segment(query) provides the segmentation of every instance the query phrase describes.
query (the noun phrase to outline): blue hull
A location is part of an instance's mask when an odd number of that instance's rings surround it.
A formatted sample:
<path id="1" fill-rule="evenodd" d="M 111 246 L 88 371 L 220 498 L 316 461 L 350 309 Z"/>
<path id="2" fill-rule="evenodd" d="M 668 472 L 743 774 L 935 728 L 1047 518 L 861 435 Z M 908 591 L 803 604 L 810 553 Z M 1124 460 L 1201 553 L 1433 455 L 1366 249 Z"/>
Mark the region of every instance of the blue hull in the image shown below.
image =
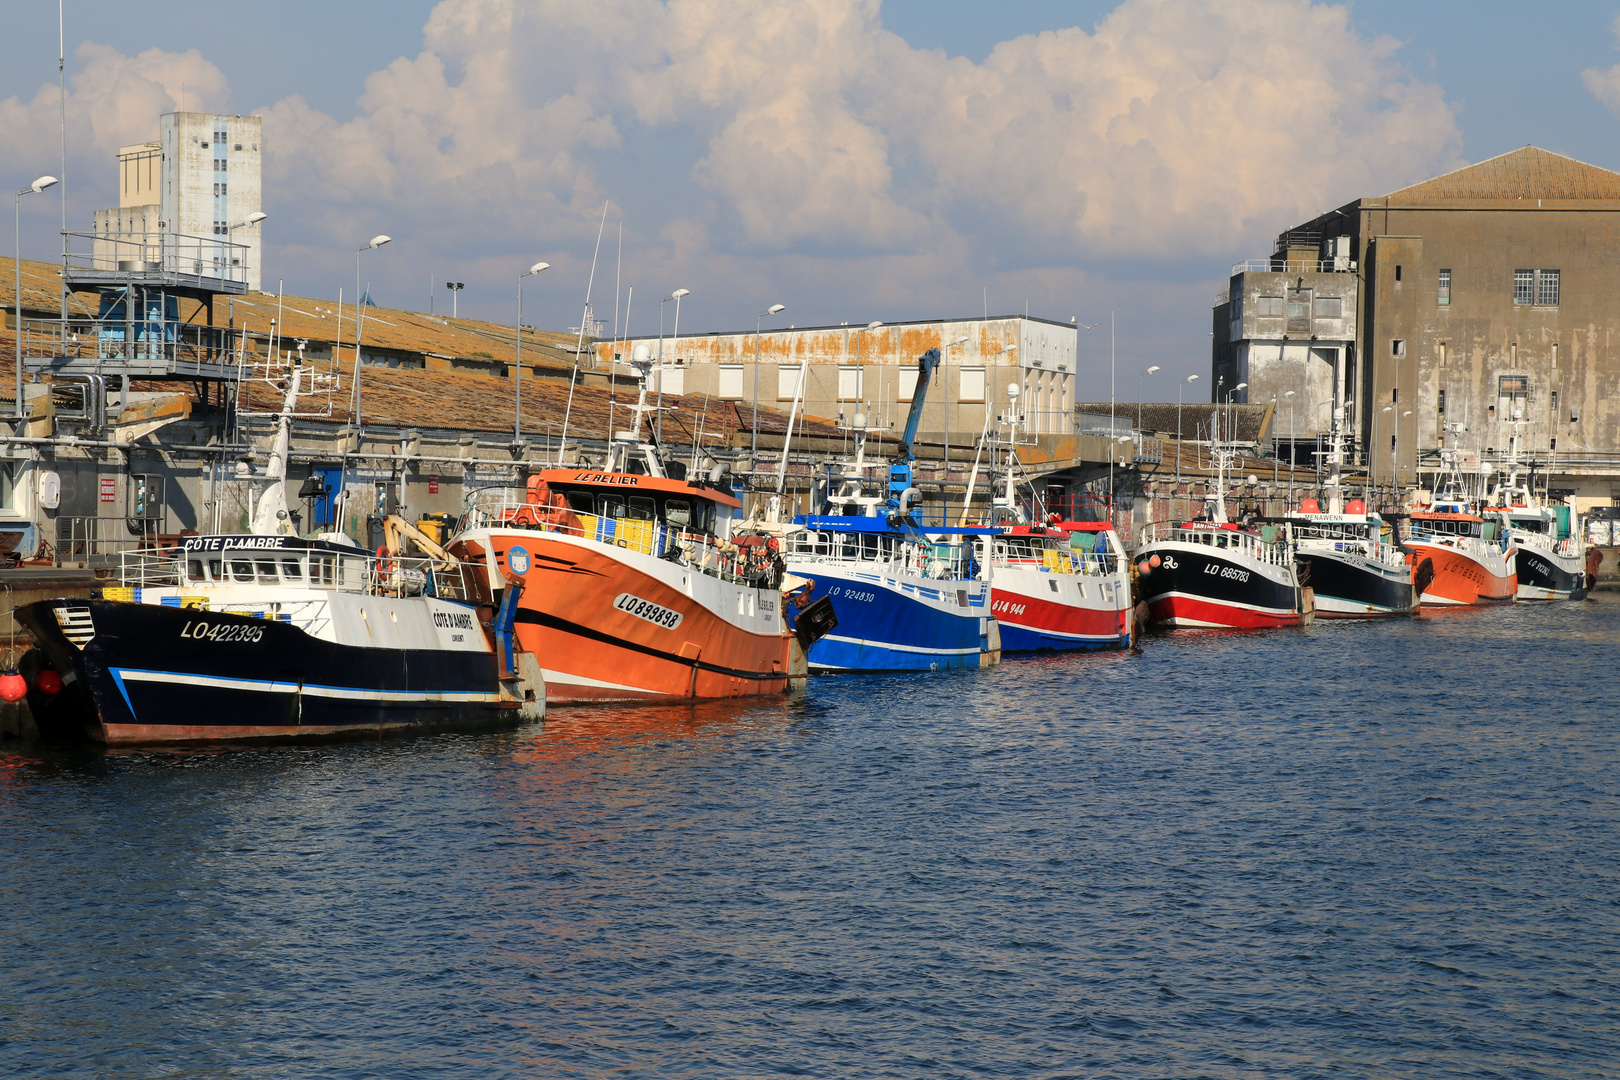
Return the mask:
<path id="1" fill-rule="evenodd" d="M 856 577 L 827 566 L 792 568 L 794 572 L 816 580 L 810 601 L 830 596 L 838 622 L 836 629 L 811 647 L 807 658 L 812 671 L 930 671 L 981 667 L 983 655 L 989 651 L 987 589 L 983 584 L 951 581 L 909 582 L 909 592 L 893 579 L 869 580 L 875 574 Z M 969 606 L 961 607 L 958 590 L 968 590 Z"/>

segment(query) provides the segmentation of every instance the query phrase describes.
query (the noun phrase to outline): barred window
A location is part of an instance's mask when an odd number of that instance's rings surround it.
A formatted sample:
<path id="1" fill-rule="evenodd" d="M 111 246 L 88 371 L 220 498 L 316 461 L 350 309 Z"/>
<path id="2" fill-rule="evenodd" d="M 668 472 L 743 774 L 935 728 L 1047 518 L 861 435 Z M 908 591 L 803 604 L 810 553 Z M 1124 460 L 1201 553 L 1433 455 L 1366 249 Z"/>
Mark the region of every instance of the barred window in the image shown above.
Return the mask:
<path id="1" fill-rule="evenodd" d="M 1536 306 L 1556 306 L 1560 303 L 1561 281 L 1561 271 L 1554 269 L 1540 269 L 1534 270 L 1520 269 L 1514 272 L 1514 304 L 1532 304 Z"/>
<path id="2" fill-rule="evenodd" d="M 1451 270 L 1447 268 L 1438 270 L 1438 304 L 1443 306 L 1449 305 L 1451 293 Z"/>
<path id="3" fill-rule="evenodd" d="M 1558 306 L 1560 297 L 1560 270 L 1542 270 L 1538 272 L 1537 297 L 1537 306 Z"/>
<path id="4" fill-rule="evenodd" d="M 1513 303 L 1518 304 L 1532 304 L 1534 297 L 1535 271 L 1528 269 L 1516 269 L 1514 273 L 1514 284 Z"/>

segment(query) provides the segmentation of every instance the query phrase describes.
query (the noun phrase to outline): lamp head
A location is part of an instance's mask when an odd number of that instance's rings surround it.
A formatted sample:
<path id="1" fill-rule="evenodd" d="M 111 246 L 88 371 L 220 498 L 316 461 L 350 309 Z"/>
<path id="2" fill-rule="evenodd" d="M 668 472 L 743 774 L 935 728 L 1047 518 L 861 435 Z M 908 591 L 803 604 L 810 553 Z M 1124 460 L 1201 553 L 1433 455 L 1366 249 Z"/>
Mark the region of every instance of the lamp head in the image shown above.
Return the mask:
<path id="1" fill-rule="evenodd" d="M 30 185 L 30 192 L 38 193 L 58 183 L 58 179 L 52 176 L 46 175 L 38 178 Z"/>
<path id="2" fill-rule="evenodd" d="M 766 311 L 765 314 L 769 316 L 773 316 L 785 310 L 785 305 L 779 303 L 771 305 Z"/>
<path id="3" fill-rule="evenodd" d="M 1160 365 L 1153 365 L 1145 370 L 1144 374 L 1151 374 L 1155 373 L 1160 369 Z"/>
<path id="4" fill-rule="evenodd" d="M 683 297 L 690 294 L 690 290 L 684 288 L 680 288 L 671 293 L 666 299 L 671 299 L 678 300 Z"/>
<path id="5" fill-rule="evenodd" d="M 968 341 L 968 337 L 964 336 L 949 343 L 946 347 L 953 347 L 964 344 Z"/>
<path id="6" fill-rule="evenodd" d="M 1182 381 L 1189 383 L 1196 381 L 1201 377 L 1196 373 L 1188 376 Z"/>
<path id="7" fill-rule="evenodd" d="M 251 225 L 256 224 L 268 218 L 268 213 L 261 211 L 255 211 L 248 216 L 246 220 L 246 224 Z"/>
<path id="8" fill-rule="evenodd" d="M 550 264 L 546 262 L 537 262 L 526 271 L 525 276 L 536 274 L 550 268 Z"/>
<path id="9" fill-rule="evenodd" d="M 385 234 L 379 234 L 371 239 L 366 246 L 370 249 L 376 249 L 390 242 L 392 238 Z"/>
<path id="10" fill-rule="evenodd" d="M 1246 389 L 1248 386 L 1247 382 L 1239 382 L 1233 389 L 1234 394 L 1236 391 Z"/>
<path id="11" fill-rule="evenodd" d="M 864 328 L 869 331 L 877 329 L 883 326 L 882 321 L 872 321 Z"/>
<path id="12" fill-rule="evenodd" d="M 1287 398 L 1290 398 L 1297 395 L 1295 391 L 1289 390 L 1282 395 Z"/>

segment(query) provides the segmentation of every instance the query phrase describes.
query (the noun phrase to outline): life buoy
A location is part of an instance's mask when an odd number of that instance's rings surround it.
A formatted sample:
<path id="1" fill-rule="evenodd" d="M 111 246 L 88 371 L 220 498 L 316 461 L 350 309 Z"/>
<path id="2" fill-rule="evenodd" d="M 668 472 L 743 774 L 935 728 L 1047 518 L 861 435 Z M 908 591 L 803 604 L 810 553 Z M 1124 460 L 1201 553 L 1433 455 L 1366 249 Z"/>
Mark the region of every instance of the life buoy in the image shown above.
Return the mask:
<path id="1" fill-rule="evenodd" d="M 392 576 L 396 568 L 395 560 L 388 552 L 387 545 L 378 545 L 376 552 L 376 573 L 379 579 L 385 579 Z"/>

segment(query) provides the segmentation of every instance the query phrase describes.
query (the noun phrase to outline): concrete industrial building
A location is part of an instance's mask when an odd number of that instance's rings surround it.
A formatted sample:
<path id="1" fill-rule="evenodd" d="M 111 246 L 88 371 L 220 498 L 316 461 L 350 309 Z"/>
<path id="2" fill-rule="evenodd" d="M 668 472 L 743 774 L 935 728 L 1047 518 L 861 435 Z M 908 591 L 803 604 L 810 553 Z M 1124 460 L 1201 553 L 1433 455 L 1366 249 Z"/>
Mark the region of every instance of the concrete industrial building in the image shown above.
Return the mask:
<path id="1" fill-rule="evenodd" d="M 161 115 L 157 141 L 121 147 L 118 157 L 120 206 L 95 212 L 96 255 L 110 263 L 185 258 L 201 259 L 216 278 L 242 277 L 249 291 L 261 288 L 261 224 L 247 220 L 261 209 L 261 121 L 259 117 L 180 112 Z M 201 244 L 170 238 L 205 238 Z"/>
<path id="2" fill-rule="evenodd" d="M 1078 344 L 1077 325 L 1021 316 L 903 322 L 872 327 L 847 325 L 717 332 L 660 339 L 654 337 L 597 343 L 597 363 L 605 368 L 616 353 L 628 359 L 637 344 L 646 344 L 662 362 L 655 370 L 666 393 L 704 395 L 745 405 L 758 402 L 790 412 L 797 395 L 801 414 L 849 423 L 862 412 L 869 427 L 893 432 L 903 428 L 917 378 L 916 359 L 930 348 L 941 348 L 942 360 L 926 399 L 919 429 L 937 442 L 948 432 L 952 443 L 971 446 L 987 423 L 1008 403 L 1007 388 L 1017 382 L 1025 430 L 1032 435 L 1061 436 L 1074 432 L 1074 382 Z"/>
<path id="3" fill-rule="evenodd" d="M 1379 197 L 1357 199 L 1281 234 L 1271 257 L 1237 265 L 1213 319 L 1212 383 L 1229 388 L 1248 382 L 1235 400 L 1279 405 L 1277 435 L 1312 441 L 1331 424 L 1331 408 L 1339 404 L 1358 457 L 1378 484 L 1428 484 L 1449 430 L 1467 460 L 1487 469 L 1502 464 L 1516 430 L 1520 455 L 1556 493 L 1576 495 L 1580 509 L 1613 504 L 1620 491 L 1620 246 L 1620 174 L 1532 147 L 1527 147 Z M 1292 430 L 1282 402 L 1290 390 L 1296 413 Z"/>

